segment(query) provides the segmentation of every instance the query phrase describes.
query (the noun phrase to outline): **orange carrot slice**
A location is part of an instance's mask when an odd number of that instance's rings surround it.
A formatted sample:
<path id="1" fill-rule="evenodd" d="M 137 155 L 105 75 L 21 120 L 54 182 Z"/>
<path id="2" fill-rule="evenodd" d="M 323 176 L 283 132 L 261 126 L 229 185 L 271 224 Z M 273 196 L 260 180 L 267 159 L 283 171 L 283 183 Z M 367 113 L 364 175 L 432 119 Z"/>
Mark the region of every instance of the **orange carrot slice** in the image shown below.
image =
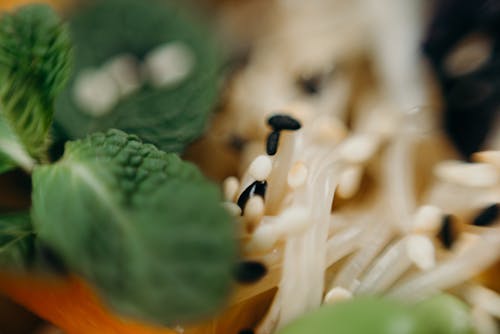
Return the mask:
<path id="1" fill-rule="evenodd" d="M 16 302 L 24 306 L 46 320 L 53 323 L 69 334 L 177 334 L 173 331 L 165 328 L 158 328 L 121 318 L 113 314 L 99 299 L 89 286 L 79 279 L 74 277 L 65 280 L 51 277 L 39 277 L 35 278 L 11 274 L 1 274 L 0 279 L 0 290 Z"/>
<path id="2" fill-rule="evenodd" d="M 178 334 L 178 332 L 171 329 L 157 327 L 123 318 L 113 313 L 100 299 L 88 284 L 76 277 L 63 278 L 48 276 L 29 276 L 25 274 L 0 273 L 0 292 L 31 311 L 62 329 L 67 334 Z M 243 302 L 233 305 L 217 318 L 197 325 L 184 328 L 183 334 L 234 334 L 243 329 L 255 327 L 259 321 L 265 314 L 277 290 L 271 289 Z"/>

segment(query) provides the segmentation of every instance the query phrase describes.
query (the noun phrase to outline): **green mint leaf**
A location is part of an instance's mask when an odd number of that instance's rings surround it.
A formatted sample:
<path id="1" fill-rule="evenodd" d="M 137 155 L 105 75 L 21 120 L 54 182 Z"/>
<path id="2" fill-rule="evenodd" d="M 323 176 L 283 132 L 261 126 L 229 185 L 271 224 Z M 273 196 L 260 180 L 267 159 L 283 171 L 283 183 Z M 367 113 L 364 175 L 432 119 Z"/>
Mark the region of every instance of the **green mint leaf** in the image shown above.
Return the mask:
<path id="1" fill-rule="evenodd" d="M 26 150 L 14 132 L 7 123 L 3 115 L 0 112 L 0 173 L 4 172 L 19 166 L 28 171 L 32 170 L 33 166 L 35 165 L 35 161 Z"/>
<path id="2" fill-rule="evenodd" d="M 356 297 L 351 300 L 340 302 L 336 304 L 324 306 L 305 315 L 293 321 L 276 334 L 306 334 L 310 333 L 319 334 L 329 334 L 331 333 L 340 334 L 382 333 L 387 334 L 423 334 L 416 331 L 416 320 L 407 307 L 393 301 L 375 297 Z"/>
<path id="3" fill-rule="evenodd" d="M 4 121 L 16 136 L 24 151 L 37 160 L 44 160 L 48 143 L 48 132 L 52 123 L 55 97 L 62 89 L 68 77 L 71 51 L 68 32 L 58 17 L 50 7 L 43 5 L 29 5 L 21 8 L 12 14 L 4 13 L 0 19 L 0 113 L 4 116 Z M 4 154 L 10 154 L 1 149 Z"/>
<path id="4" fill-rule="evenodd" d="M 10 160 L 6 157 L 4 155 L 0 154 L 0 174 L 2 174 L 16 167 L 12 164 Z"/>
<path id="5" fill-rule="evenodd" d="M 470 334 L 474 333 L 471 314 L 468 306 L 461 300 L 453 296 L 445 294 L 440 294 L 427 299 L 416 304 L 413 310 L 413 314 L 420 320 L 417 322 L 419 329 L 419 333 L 463 334 Z"/>
<path id="6" fill-rule="evenodd" d="M 16 214 L 0 215 L 0 269 L 26 269 L 30 264 L 33 256 L 34 244 L 34 236 L 29 214 L 27 213 L 18 213 Z"/>
<path id="7" fill-rule="evenodd" d="M 54 165 L 36 167 L 33 176 L 33 204 L 32 215 L 39 238 L 59 254 L 69 269 L 81 275 L 93 285 L 113 308 L 122 314 L 167 325 L 179 321 L 188 321 L 213 314 L 223 303 L 230 287 L 232 266 L 235 254 L 235 238 L 230 218 L 220 204 L 220 195 L 217 187 L 205 179 L 194 165 L 182 161 L 176 154 L 159 151 L 152 144 L 144 144 L 135 136 L 111 129 L 108 133 L 97 133 L 79 141 L 67 143 L 64 157 Z"/>
<path id="8" fill-rule="evenodd" d="M 115 128 L 137 135 L 146 142 L 154 144 L 161 149 L 168 152 L 182 152 L 187 145 L 201 135 L 217 100 L 218 96 L 222 62 L 209 29 L 199 20 L 188 13 L 165 1 L 108 0 L 97 2 L 70 19 L 71 31 L 76 50 L 75 69 L 67 89 L 58 100 L 56 119 L 72 138 L 80 138 L 90 133 Z M 123 56 L 134 58 L 136 63 L 131 72 L 138 71 L 143 73 L 149 57 L 161 46 L 183 45 L 193 58 L 193 67 L 184 78 L 173 84 L 158 87 L 152 84 L 149 77 L 142 78 L 135 91 L 115 97 L 117 81 L 108 74 L 112 63 Z M 77 98 L 81 88 L 89 86 L 90 91 L 98 85 L 102 85 L 83 102 Z M 95 83 L 80 86 L 83 76 L 90 71 L 97 74 Z M 102 100 L 112 102 L 97 113 L 92 111 L 93 101 Z M 180 67 L 171 64 L 173 72 Z M 170 64 L 168 59 L 162 63 Z"/>
<path id="9" fill-rule="evenodd" d="M 347 301 L 340 302 L 332 305 L 324 306 L 305 315 L 293 321 L 276 334 L 306 334 L 310 333 L 321 334 L 360 334 L 369 333 L 400 334 L 426 334 L 430 333 L 451 334 L 473 334 L 470 313 L 465 304 L 458 299 L 449 295 L 437 295 L 414 305 L 410 305 L 380 297 L 359 296 Z"/>

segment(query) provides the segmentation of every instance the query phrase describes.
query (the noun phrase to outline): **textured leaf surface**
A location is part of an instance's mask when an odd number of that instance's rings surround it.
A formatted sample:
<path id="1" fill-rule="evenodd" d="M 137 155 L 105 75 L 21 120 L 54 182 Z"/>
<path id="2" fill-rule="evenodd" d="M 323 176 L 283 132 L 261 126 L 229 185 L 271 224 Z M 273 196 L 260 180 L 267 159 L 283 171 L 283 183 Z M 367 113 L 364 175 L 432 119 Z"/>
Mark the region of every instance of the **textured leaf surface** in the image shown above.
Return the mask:
<path id="1" fill-rule="evenodd" d="M 181 10 L 165 2 L 147 0 L 143 1 L 127 0 L 110 0 L 99 2 L 76 16 L 70 22 L 72 35 L 76 50 L 75 72 L 68 88 L 58 101 L 56 118 L 73 138 L 79 138 L 94 131 L 112 128 L 118 128 L 137 135 L 147 142 L 157 145 L 160 149 L 170 152 L 181 152 L 186 145 L 198 137 L 203 131 L 210 112 L 215 104 L 218 93 L 220 61 L 212 39 L 207 28 Z M 109 113 L 98 117 L 91 116 L 82 109 L 75 100 L 75 81 L 82 72 L 90 68 L 100 68 L 114 57 L 125 54 L 132 54 L 142 63 L 147 54 L 155 48 L 170 42 L 180 42 L 190 48 L 195 58 L 194 68 L 186 78 L 174 86 L 159 88 L 146 84 L 137 92 L 120 100 Z"/>
<path id="2" fill-rule="evenodd" d="M 37 159 L 41 158 L 45 155 L 48 139 L 48 133 L 52 120 L 54 109 L 53 105 L 55 97 L 60 91 L 65 83 L 68 76 L 70 63 L 70 51 L 69 34 L 57 16 L 47 5 L 31 5 L 22 8 L 12 14 L 3 14 L 0 20 L 0 111 L 4 115 L 4 120 L 15 134 L 23 148 L 33 157 Z"/>
<path id="3" fill-rule="evenodd" d="M 153 321 L 163 324 L 195 319 L 211 314 L 220 307 L 229 289 L 234 255 L 234 236 L 230 219 L 220 204 L 220 196 L 217 187 L 204 179 L 194 165 L 181 161 L 177 155 L 161 152 L 152 145 L 141 143 L 137 137 L 115 130 L 105 133 L 98 133 L 79 141 L 68 143 L 63 157 L 56 165 L 37 167 L 34 172 L 33 214 L 35 226 L 41 240 L 58 252 L 70 268 L 80 274 L 95 286 L 109 304 L 123 314 Z"/>
<path id="4" fill-rule="evenodd" d="M 31 170 L 36 163 L 26 150 L 14 132 L 7 123 L 3 115 L 0 112 L 0 174 L 13 168 L 17 165 L 22 167 L 26 170 Z"/>
<path id="5" fill-rule="evenodd" d="M 29 215 L 26 212 L 21 214 L 0 215 L 0 268 L 5 269 L 25 269 L 30 263 L 33 257 L 34 237 Z"/>

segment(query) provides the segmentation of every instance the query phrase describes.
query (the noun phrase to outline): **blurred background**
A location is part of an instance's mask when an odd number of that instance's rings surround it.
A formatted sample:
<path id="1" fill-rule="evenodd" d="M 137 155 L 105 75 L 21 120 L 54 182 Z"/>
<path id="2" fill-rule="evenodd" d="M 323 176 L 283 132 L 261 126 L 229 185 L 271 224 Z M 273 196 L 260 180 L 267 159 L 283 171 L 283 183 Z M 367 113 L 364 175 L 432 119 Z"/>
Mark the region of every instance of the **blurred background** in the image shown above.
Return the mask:
<path id="1" fill-rule="evenodd" d="M 191 0 L 176 2 L 213 26 L 220 50 L 224 55 L 225 78 L 215 114 L 205 135 L 189 145 L 183 154 L 198 164 L 208 176 L 218 181 L 230 175 L 238 174 L 252 141 L 259 139 L 264 131 L 261 124 L 253 123 L 256 115 L 290 100 L 309 101 L 319 109 L 339 111 L 358 108 L 372 97 L 387 108 L 411 108 L 415 105 L 424 105 L 435 113 L 439 126 L 446 135 L 453 154 L 467 161 L 474 151 L 486 148 L 500 148 L 500 60 L 499 56 L 500 18 L 500 0 L 255 0 Z M 5 299 L 0 299 L 0 334 L 34 333 L 47 334 L 59 332 L 25 310 Z M 30 181 L 21 171 L 14 171 L 0 177 L 0 213 L 29 207 Z M 52 4 L 68 21 L 78 16 L 79 11 L 92 1 L 62 0 L 35 1 Z M 57 118 L 54 133 L 56 143 L 73 136 L 67 118 Z M 0 0 L 0 11 L 6 11 L 34 1 L 24 0 Z M 112 44 L 112 34 L 106 32 L 103 36 Z M 150 6 L 149 1 L 141 0 L 139 6 Z M 350 93 L 341 95 L 348 85 Z M 60 153 L 56 144 L 54 157 Z M 125 50 L 129 45 L 115 46 Z M 141 31 L 145 35 L 156 31 Z M 162 0 L 169 4 L 175 1 Z M 262 96 L 258 101 L 253 96 Z"/>

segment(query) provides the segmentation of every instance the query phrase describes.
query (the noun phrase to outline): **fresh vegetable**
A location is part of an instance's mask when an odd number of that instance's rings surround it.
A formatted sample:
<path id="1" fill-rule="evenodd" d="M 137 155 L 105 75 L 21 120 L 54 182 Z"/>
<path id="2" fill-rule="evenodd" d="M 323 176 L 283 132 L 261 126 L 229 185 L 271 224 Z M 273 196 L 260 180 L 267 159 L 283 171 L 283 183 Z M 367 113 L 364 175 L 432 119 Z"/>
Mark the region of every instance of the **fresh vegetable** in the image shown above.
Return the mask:
<path id="1" fill-rule="evenodd" d="M 0 173 L 5 172 L 19 166 L 27 170 L 31 170 L 36 162 L 29 154 L 23 146 L 19 139 L 7 123 L 5 118 L 0 112 Z"/>
<path id="2" fill-rule="evenodd" d="M 101 300 L 89 286 L 81 280 L 74 277 L 64 278 L 45 276 L 32 276 L 3 273 L 0 277 L 0 290 L 14 300 L 37 314 L 41 317 L 55 324 L 67 334 L 109 334 L 113 333 L 126 334 L 178 334 L 174 331 L 166 328 L 156 327 L 121 317 L 104 305 Z"/>
<path id="3" fill-rule="evenodd" d="M 24 213 L 0 215 L 0 268 L 7 268 L 26 269 L 32 260 L 34 249 L 34 236 L 29 215 L 30 214 Z"/>
<path id="4" fill-rule="evenodd" d="M 241 329 L 253 328 L 265 313 L 274 293 L 264 293 L 246 302 L 234 305 L 226 309 L 216 319 L 188 326 L 182 325 L 169 329 L 162 327 L 157 327 L 150 324 L 137 322 L 118 315 L 111 309 L 103 304 L 102 300 L 88 284 L 73 276 L 66 277 L 52 276 L 33 276 L 10 274 L 2 274 L 0 278 L 0 292 L 4 292 L 15 301 L 56 325 L 68 334 L 177 334 L 181 332 L 185 334 L 237 334 Z"/>
<path id="5" fill-rule="evenodd" d="M 168 1 L 106 0 L 93 3 L 70 19 L 71 34 L 76 48 L 75 67 L 69 85 L 58 100 L 56 118 L 71 138 L 80 138 L 91 132 L 115 128 L 134 134 L 168 152 L 180 152 L 203 132 L 207 119 L 217 100 L 220 77 L 221 60 L 208 29 L 195 18 Z M 186 73 L 175 81 L 165 85 L 156 83 L 154 79 L 148 76 L 148 63 L 154 54 L 161 58 L 161 50 L 170 47 L 162 61 L 163 66 L 170 66 L 167 75 L 182 67 L 176 61 L 182 62 L 186 67 Z M 113 78 L 109 73 L 115 62 L 125 59 L 125 71 L 129 74 L 127 79 Z M 91 90 L 92 100 L 79 101 L 78 96 L 85 95 L 86 90 Z M 124 92 L 119 93 L 121 85 L 127 85 Z M 101 104 L 93 106 L 98 98 L 102 99 Z M 164 71 L 160 68 L 153 71 L 157 74 Z M 94 93 L 91 87 L 100 86 Z"/>
<path id="6" fill-rule="evenodd" d="M 38 237 L 52 247 L 64 260 L 70 269 L 94 284 L 112 307 L 123 314 L 164 324 L 200 318 L 211 314 L 220 307 L 229 290 L 235 247 L 230 218 L 220 203 L 219 191 L 213 184 L 205 180 L 195 166 L 180 160 L 177 155 L 165 153 L 148 144 L 144 144 L 135 136 L 111 129 L 108 133 L 96 133 L 82 140 L 68 143 L 63 158 L 55 164 L 36 168 L 33 175 L 33 218 Z"/>
<path id="7" fill-rule="evenodd" d="M 34 5 L 21 8 L 13 14 L 5 14 L 1 17 L 0 26 L 0 107 L 1 112 L 0 121 L 0 153 L 5 161 L 7 157 L 15 163 L 29 170 L 35 161 L 46 160 L 46 153 L 49 142 L 48 137 L 54 111 L 54 101 L 56 96 L 62 89 L 68 79 L 71 60 L 71 48 L 68 32 L 56 14 L 47 5 Z"/>
<path id="8" fill-rule="evenodd" d="M 470 311 L 466 305 L 455 297 L 449 295 L 443 294 L 432 297 L 417 304 L 414 308 L 413 313 L 417 318 L 417 325 L 421 333 L 449 334 L 473 333 L 471 321 Z"/>
<path id="9" fill-rule="evenodd" d="M 282 334 L 304 334 L 308 333 L 323 334 L 355 334 L 368 333 L 391 334 L 408 334 L 412 333 L 415 326 L 415 318 L 411 315 L 409 311 L 397 303 L 385 300 L 381 300 L 376 298 L 359 298 L 349 301 L 330 306 L 325 306 L 293 322 L 277 333 Z"/>
<path id="10" fill-rule="evenodd" d="M 309 333 L 320 334 L 360 334 L 365 333 L 388 334 L 411 334 L 466 334 L 473 333 L 470 316 L 464 304 L 455 298 L 447 295 L 440 295 L 413 306 L 404 305 L 397 302 L 373 297 L 358 297 L 352 300 L 328 306 L 323 307 L 293 322 L 278 333 L 281 334 L 305 334 Z"/>
<path id="11" fill-rule="evenodd" d="M 49 6 L 34 5 L 22 8 L 13 14 L 5 14 L 0 22 L 0 98 L 0 146 L 3 150 L 4 169 L 17 163 L 33 174 L 32 213 L 0 217 L 0 270 L 19 275 L 59 275 L 62 270 L 64 274 L 75 275 L 91 288 L 85 296 L 97 293 L 105 308 L 131 319 L 143 320 L 160 325 L 174 325 L 180 322 L 196 321 L 212 315 L 222 306 L 231 287 L 231 275 L 235 259 L 235 236 L 232 222 L 222 205 L 219 189 L 204 177 L 194 165 L 183 161 L 174 153 L 164 153 L 151 144 L 145 144 L 136 136 L 117 130 L 91 134 L 80 140 L 67 143 L 63 157 L 55 163 L 48 163 L 49 130 L 52 120 L 54 99 L 65 82 L 70 62 L 70 46 L 67 32 Z M 205 115 L 190 115 L 195 122 L 203 122 Z M 30 161 L 29 167 L 19 163 L 21 155 Z M 18 149 L 23 155 L 12 154 L 12 148 Z"/>

